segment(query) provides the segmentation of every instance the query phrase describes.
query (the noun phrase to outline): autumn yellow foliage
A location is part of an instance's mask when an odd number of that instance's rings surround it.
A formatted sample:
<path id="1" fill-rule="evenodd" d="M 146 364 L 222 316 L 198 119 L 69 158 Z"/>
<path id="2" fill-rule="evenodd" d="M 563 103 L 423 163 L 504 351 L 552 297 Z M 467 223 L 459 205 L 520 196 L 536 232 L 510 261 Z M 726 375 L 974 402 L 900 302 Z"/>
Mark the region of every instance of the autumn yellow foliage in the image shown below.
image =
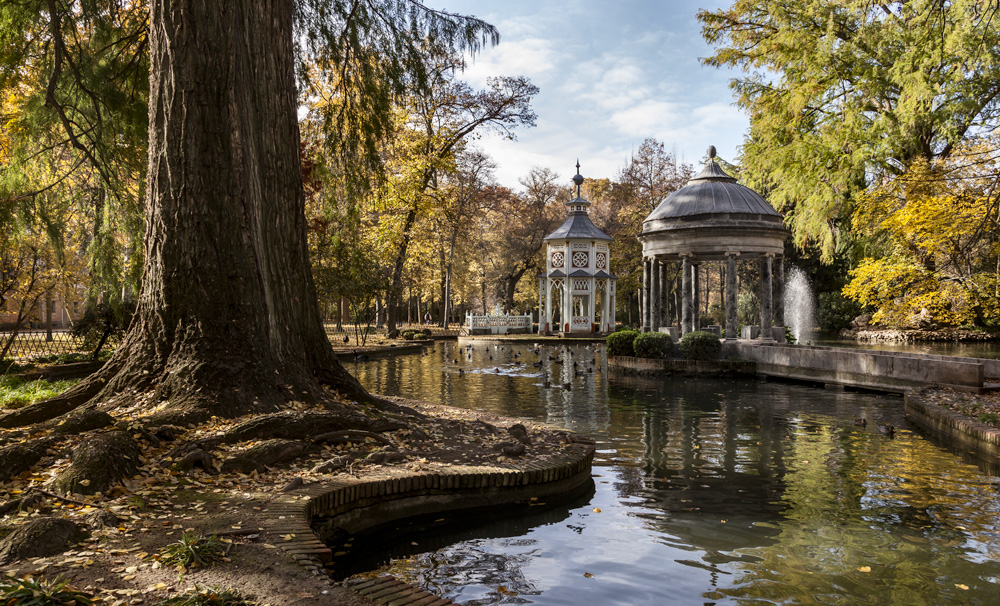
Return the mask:
<path id="1" fill-rule="evenodd" d="M 958 149 L 947 161 L 914 164 L 901 176 L 863 194 L 853 217 L 853 227 L 857 233 L 870 236 L 886 253 L 866 258 L 851 272 L 851 282 L 843 289 L 846 296 L 875 309 L 873 321 L 892 327 L 937 325 L 952 326 L 968 325 L 993 326 L 1000 324 L 1000 305 L 998 301 L 998 222 L 995 189 L 996 158 L 1000 140 L 985 140 Z"/>

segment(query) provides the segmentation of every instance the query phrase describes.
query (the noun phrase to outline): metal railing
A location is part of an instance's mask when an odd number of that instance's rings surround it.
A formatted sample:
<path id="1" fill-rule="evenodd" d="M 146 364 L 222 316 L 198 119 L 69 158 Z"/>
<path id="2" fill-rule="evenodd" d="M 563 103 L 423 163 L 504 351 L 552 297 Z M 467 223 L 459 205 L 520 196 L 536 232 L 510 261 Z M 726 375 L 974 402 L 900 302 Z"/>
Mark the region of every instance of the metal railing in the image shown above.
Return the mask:
<path id="1" fill-rule="evenodd" d="M 42 357 L 62 354 L 79 353 L 87 354 L 92 353 L 93 345 L 86 343 L 84 338 L 75 336 L 69 330 L 52 331 L 51 340 L 45 330 L 28 330 L 19 332 L 13 336 L 13 341 L 4 358 L 14 358 L 18 359 Z M 0 332 L 0 353 L 11 338 L 12 332 Z M 108 344 L 108 348 L 113 348 L 113 344 Z"/>
<path id="2" fill-rule="evenodd" d="M 19 331 L 14 337 L 10 347 L 4 357 L 10 359 L 25 359 L 76 353 L 89 354 L 93 352 L 94 344 L 86 342 L 85 338 L 75 336 L 68 330 L 52 331 L 51 341 L 45 330 L 30 329 Z M 356 347 L 362 345 L 377 345 L 387 341 L 387 331 L 385 327 L 344 324 L 338 326 L 333 322 L 328 322 L 323 324 L 327 337 L 335 347 Z M 425 330 L 429 328 L 433 336 L 458 336 L 463 328 L 459 325 L 453 324 L 446 330 L 436 325 L 410 324 L 401 324 L 399 330 Z M 12 332 L 0 332 L 0 352 L 11 337 Z M 104 346 L 111 351 L 117 343 L 109 342 Z"/>

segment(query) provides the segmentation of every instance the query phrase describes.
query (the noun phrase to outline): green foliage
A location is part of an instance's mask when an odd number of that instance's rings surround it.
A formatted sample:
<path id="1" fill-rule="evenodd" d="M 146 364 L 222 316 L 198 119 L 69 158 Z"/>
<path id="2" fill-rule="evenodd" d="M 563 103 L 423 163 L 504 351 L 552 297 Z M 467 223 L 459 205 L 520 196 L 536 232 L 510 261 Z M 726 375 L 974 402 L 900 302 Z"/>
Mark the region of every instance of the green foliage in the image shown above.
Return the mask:
<path id="1" fill-rule="evenodd" d="M 29 577 L 19 578 L 9 575 L 0 580 L 0 603 L 11 606 L 65 606 L 69 604 L 75 604 L 79 606 L 88 606 L 94 602 L 94 596 L 78 590 L 69 584 L 69 581 L 60 577 L 50 580 L 40 577 Z"/>
<path id="2" fill-rule="evenodd" d="M 148 7 L 143 3 L 118 0 L 95 0 L 84 2 L 29 2 L 0 2 L 0 112 L 5 122 L 0 132 L 0 200 L 9 201 L 34 233 L 47 235 L 61 256 L 85 255 L 94 292 L 114 293 L 137 288 L 141 267 L 143 227 L 142 199 L 144 195 L 148 115 Z M 9 216 L 0 210 L 0 224 Z"/>
<path id="3" fill-rule="evenodd" d="M 180 540 L 166 546 L 159 551 L 160 561 L 166 564 L 186 568 L 204 566 L 208 566 L 224 557 L 225 545 L 215 536 L 203 536 L 185 532 Z"/>
<path id="4" fill-rule="evenodd" d="M 615 356 L 635 356 L 635 351 L 633 345 L 634 341 L 641 334 L 637 331 L 628 329 L 624 329 L 615 332 L 607 336 L 606 340 L 608 355 Z"/>
<path id="5" fill-rule="evenodd" d="M 645 358 L 655 358 L 660 359 L 668 357 L 672 354 L 673 348 L 673 342 L 668 334 L 657 332 L 648 332 L 637 335 L 634 339 L 632 345 L 635 356 Z"/>
<path id="6" fill-rule="evenodd" d="M 197 586 L 194 591 L 174 596 L 156 603 L 156 606 L 253 606 L 257 603 L 241 595 L 238 591 L 219 587 Z"/>
<path id="7" fill-rule="evenodd" d="M 708 313 L 702 316 L 702 320 L 704 324 L 712 324 L 720 326 L 725 326 L 726 323 L 725 308 L 722 304 L 716 303 L 712 303 L 709 307 Z"/>
<path id="8" fill-rule="evenodd" d="M 404 340 L 413 340 L 417 331 L 411 330 L 406 330 L 401 333 L 401 338 Z"/>
<path id="9" fill-rule="evenodd" d="M 737 320 L 739 325 L 755 325 L 759 324 L 760 310 L 760 306 L 757 294 L 753 291 L 746 290 L 738 293 L 737 300 Z"/>
<path id="10" fill-rule="evenodd" d="M 856 194 L 906 168 L 917 159 L 929 160 L 949 155 L 960 142 L 995 123 L 998 107 L 994 84 L 1000 77 L 1000 23 L 982 1 L 892 1 L 875 4 L 858 0 L 820 0 L 809 2 L 760 2 L 756 0 L 736 0 L 723 9 L 699 11 L 703 35 L 716 51 L 705 63 L 742 72 L 732 83 L 738 105 L 750 115 L 750 132 L 742 150 L 743 176 L 748 186 L 767 192 L 769 201 L 786 214 L 796 245 L 817 245 L 829 261 L 853 211 Z"/>
<path id="11" fill-rule="evenodd" d="M 424 340 L 428 338 L 428 337 L 429 336 L 422 332 L 417 332 L 412 335 L 412 340 Z"/>
<path id="12" fill-rule="evenodd" d="M 128 328 L 136 309 L 135 301 L 131 299 L 109 299 L 96 304 L 88 305 L 83 314 L 75 323 L 72 331 L 74 336 L 83 337 L 87 346 L 93 348 L 92 358 L 96 360 L 109 339 L 116 341 L 123 337 Z"/>
<path id="13" fill-rule="evenodd" d="M 0 409 L 16 409 L 40 401 L 47 400 L 60 394 L 76 384 L 79 380 L 65 380 L 53 381 L 39 380 L 25 381 L 15 376 L 0 376 Z"/>
<path id="14" fill-rule="evenodd" d="M 858 302 L 845 298 L 841 292 L 824 292 L 817 295 L 816 321 L 821 330 L 836 332 L 847 328 L 854 319 L 863 312 L 863 308 Z"/>
<path id="15" fill-rule="evenodd" d="M 718 337 L 712 333 L 701 331 L 693 331 L 683 336 L 680 341 L 679 346 L 680 352 L 685 359 L 694 360 L 713 360 L 718 358 L 721 352 L 722 345 Z"/>

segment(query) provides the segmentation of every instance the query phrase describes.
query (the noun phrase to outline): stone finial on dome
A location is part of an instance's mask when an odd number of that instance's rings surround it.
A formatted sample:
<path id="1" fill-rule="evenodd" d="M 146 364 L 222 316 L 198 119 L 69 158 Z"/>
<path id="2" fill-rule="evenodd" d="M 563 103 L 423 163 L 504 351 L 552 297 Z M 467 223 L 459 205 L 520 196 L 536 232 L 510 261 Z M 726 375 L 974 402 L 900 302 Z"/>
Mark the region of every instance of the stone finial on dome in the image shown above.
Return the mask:
<path id="1" fill-rule="evenodd" d="M 579 161 L 577 158 L 576 168 L 577 172 L 572 179 L 577 188 L 576 195 L 577 199 L 581 197 L 581 191 L 580 189 L 584 181 L 584 177 L 580 173 L 580 166 Z"/>
<path id="2" fill-rule="evenodd" d="M 717 155 L 717 151 L 715 146 L 714 145 L 710 145 L 707 151 L 708 155 L 710 159 L 714 159 Z"/>

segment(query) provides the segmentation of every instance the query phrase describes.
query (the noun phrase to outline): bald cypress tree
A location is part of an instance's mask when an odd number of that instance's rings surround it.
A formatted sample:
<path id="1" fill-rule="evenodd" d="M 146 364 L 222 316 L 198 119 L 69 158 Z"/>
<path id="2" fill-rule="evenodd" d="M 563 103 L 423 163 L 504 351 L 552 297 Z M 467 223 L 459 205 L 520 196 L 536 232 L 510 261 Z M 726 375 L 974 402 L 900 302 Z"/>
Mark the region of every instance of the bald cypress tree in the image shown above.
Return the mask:
<path id="1" fill-rule="evenodd" d="M 111 410 L 127 404 L 161 420 L 185 421 L 279 410 L 290 401 L 313 401 L 342 411 L 324 388 L 329 388 L 356 402 L 370 397 L 337 361 L 322 327 L 308 260 L 297 118 L 296 59 L 308 55 L 339 73 L 343 94 L 351 98 L 337 124 L 354 126 L 357 139 L 342 141 L 344 149 L 372 151 L 367 157 L 376 165 L 373 142 L 388 127 L 391 99 L 409 86 L 420 86 L 425 73 L 418 41 L 426 36 L 450 47 L 477 49 L 481 43 L 498 41 L 494 28 L 478 20 L 429 10 L 417 2 L 395 0 L 303 1 L 281 0 L 152 0 L 149 17 L 150 88 L 145 258 L 137 312 L 125 340 L 103 369 L 59 398 L 2 415 L 0 425 L 13 428 L 57 417 L 83 405 Z"/>

